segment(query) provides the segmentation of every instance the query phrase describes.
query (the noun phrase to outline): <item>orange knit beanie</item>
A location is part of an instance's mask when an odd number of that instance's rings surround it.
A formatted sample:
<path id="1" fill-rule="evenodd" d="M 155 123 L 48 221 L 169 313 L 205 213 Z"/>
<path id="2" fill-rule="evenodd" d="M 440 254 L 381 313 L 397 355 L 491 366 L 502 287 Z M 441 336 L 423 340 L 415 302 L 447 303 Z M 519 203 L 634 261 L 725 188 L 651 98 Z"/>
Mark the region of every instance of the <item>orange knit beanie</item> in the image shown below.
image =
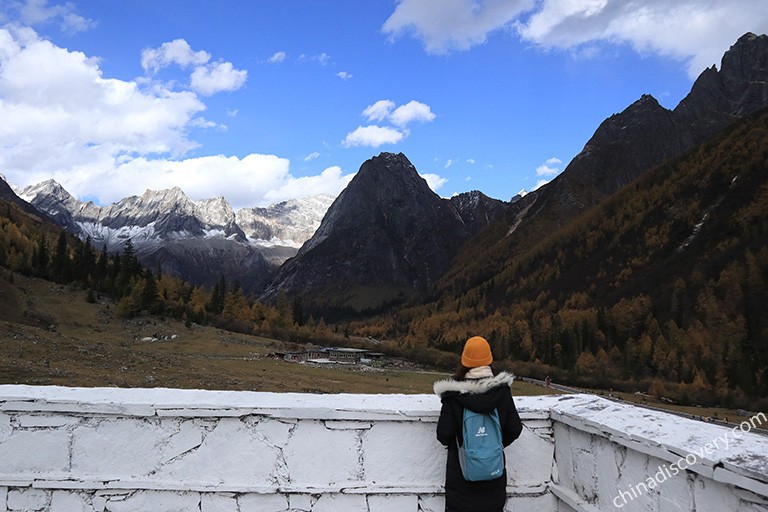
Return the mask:
<path id="1" fill-rule="evenodd" d="M 475 336 L 468 339 L 463 350 L 461 361 L 462 365 L 466 367 L 471 368 L 490 365 L 493 361 L 490 345 L 483 337 Z"/>

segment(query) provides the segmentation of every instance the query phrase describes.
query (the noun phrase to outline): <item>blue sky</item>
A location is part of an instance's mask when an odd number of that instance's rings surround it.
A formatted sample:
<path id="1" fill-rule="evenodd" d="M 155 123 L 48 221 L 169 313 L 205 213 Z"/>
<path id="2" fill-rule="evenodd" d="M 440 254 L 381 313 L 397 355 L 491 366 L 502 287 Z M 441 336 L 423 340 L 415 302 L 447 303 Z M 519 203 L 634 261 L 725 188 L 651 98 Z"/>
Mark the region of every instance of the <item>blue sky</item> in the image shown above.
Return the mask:
<path id="1" fill-rule="evenodd" d="M 319 193 L 338 194 L 365 160 L 383 151 L 405 153 L 438 194 L 444 197 L 474 189 L 505 201 L 524 188 L 530 190 L 553 178 L 579 152 L 602 120 L 626 107 L 645 93 L 653 94 L 664 106 L 672 109 L 689 90 L 695 77 L 706 67 L 719 63 L 723 52 L 744 32 L 768 33 L 768 7 L 763 0 L 678 1 L 544 0 L 198 1 L 108 1 L 0 0 L 0 172 L 18 188 L 53 177 L 78 197 L 105 204 L 146 190 L 180 186 L 194 200 L 224 195 L 236 209 Z"/>

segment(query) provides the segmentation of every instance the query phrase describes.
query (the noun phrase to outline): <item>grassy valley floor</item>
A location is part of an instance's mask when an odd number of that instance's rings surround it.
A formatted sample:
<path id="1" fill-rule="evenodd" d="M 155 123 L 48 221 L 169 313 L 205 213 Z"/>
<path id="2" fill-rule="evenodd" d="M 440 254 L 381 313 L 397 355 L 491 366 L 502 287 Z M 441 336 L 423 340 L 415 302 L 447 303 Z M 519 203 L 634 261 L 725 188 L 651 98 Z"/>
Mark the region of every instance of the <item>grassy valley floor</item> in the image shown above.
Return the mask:
<path id="1" fill-rule="evenodd" d="M 406 362 L 392 365 L 317 365 L 286 362 L 273 356 L 275 352 L 302 350 L 299 346 L 265 338 L 234 333 L 206 326 L 187 327 L 180 321 L 150 317 L 128 320 L 117 318 L 111 303 L 90 304 L 85 301 L 85 291 L 75 290 L 38 279 L 30 279 L 15 275 L 12 284 L 0 278 L 0 297 L 6 306 L 0 313 L 0 383 L 17 384 L 77 386 L 157 387 L 282 392 L 336 393 L 432 393 L 432 383 L 449 375 L 421 370 Z M 548 394 L 553 391 L 531 384 L 516 381 L 513 391 L 516 395 Z"/>

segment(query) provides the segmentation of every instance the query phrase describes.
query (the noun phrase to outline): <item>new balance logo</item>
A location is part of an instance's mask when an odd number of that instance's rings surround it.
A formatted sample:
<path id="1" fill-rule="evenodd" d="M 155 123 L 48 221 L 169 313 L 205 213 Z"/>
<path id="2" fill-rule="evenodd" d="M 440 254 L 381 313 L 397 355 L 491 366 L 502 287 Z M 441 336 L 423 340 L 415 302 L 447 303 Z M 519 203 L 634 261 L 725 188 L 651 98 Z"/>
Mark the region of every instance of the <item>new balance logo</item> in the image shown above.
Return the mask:
<path id="1" fill-rule="evenodd" d="M 487 436 L 486 429 L 484 426 L 480 426 L 476 434 L 475 433 L 475 437 L 482 437 Z"/>

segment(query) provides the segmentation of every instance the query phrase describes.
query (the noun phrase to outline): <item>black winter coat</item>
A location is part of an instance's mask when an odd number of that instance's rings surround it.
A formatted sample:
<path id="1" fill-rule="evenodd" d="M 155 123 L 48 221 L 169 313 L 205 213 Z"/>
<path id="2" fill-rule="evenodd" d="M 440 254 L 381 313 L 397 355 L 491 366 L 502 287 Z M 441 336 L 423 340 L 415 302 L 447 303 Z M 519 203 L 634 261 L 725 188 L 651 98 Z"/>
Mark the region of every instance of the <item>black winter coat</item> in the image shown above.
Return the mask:
<path id="1" fill-rule="evenodd" d="M 448 448 L 445 488 L 446 504 L 446 512 L 501 512 L 506 502 L 507 471 L 502 476 L 493 480 L 481 482 L 472 482 L 464 479 L 459 465 L 457 442 L 462 442 L 462 421 L 464 408 L 483 413 L 490 413 L 494 408 L 498 408 L 503 444 L 507 446 L 520 436 L 522 425 L 512 397 L 510 388 L 514 379 L 513 375 L 502 372 L 495 376 L 479 379 L 469 379 L 461 381 L 451 380 L 438 381 L 434 385 L 434 391 L 441 399 L 442 405 L 437 427 L 437 439 Z"/>

